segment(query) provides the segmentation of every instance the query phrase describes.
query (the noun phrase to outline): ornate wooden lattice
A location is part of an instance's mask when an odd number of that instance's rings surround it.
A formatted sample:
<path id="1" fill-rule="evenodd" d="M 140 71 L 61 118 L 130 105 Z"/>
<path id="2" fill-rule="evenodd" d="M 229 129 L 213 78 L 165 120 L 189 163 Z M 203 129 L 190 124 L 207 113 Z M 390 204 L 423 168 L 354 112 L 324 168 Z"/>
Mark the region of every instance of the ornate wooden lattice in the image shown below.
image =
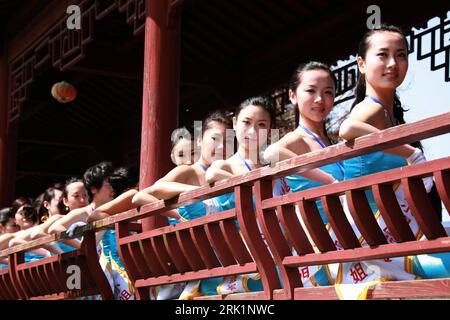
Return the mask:
<path id="1" fill-rule="evenodd" d="M 146 9 L 145 6 L 145 0 L 86 0 L 79 4 L 81 11 L 81 29 L 67 29 L 67 16 L 65 15 L 59 19 L 53 28 L 52 28 L 22 54 L 15 59 L 10 65 L 9 114 L 8 112 L 9 122 L 14 122 L 20 117 L 22 105 L 28 99 L 29 87 L 34 80 L 36 75 L 43 71 L 45 67 L 49 65 L 62 71 L 66 70 L 85 57 L 86 45 L 94 40 L 94 29 L 95 21 L 103 18 L 116 9 L 125 14 L 127 23 L 134 25 L 134 36 L 144 30 Z"/>

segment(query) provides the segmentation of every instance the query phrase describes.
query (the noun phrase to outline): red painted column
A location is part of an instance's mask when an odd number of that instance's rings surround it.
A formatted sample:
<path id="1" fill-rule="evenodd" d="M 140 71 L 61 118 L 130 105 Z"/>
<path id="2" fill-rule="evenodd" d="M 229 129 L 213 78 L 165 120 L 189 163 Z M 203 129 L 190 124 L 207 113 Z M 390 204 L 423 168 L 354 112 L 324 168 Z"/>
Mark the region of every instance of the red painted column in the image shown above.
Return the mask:
<path id="1" fill-rule="evenodd" d="M 171 169 L 173 165 L 170 159 L 171 143 L 170 139 L 172 131 L 176 128 L 177 122 L 179 91 L 180 18 L 173 19 L 173 25 L 168 26 L 168 12 L 170 0 L 146 0 L 147 17 L 145 27 L 145 39 L 142 120 L 140 174 L 140 189 L 147 187 L 153 183 Z M 151 217 L 142 220 L 144 231 L 166 224 L 166 219 L 161 217 Z"/>
<path id="2" fill-rule="evenodd" d="M 8 64 L 6 50 L 4 49 L 0 54 L 0 207 L 10 206 L 14 198 L 15 180 L 16 148 L 17 136 L 17 127 L 10 125 L 8 129 Z"/>

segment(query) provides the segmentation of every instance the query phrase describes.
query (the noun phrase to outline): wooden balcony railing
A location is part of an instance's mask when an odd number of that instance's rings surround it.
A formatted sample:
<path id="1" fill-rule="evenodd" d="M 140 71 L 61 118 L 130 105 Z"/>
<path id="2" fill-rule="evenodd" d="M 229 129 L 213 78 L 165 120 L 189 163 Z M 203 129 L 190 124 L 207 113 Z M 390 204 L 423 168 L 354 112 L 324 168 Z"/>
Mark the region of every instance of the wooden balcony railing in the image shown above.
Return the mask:
<path id="1" fill-rule="evenodd" d="M 432 206 L 421 180 L 425 176 L 434 176 L 438 193 L 446 208 L 450 212 L 450 157 L 404 167 L 277 197 L 272 196 L 272 183 L 274 179 L 340 161 L 371 152 L 383 150 L 450 132 L 450 112 L 412 123 L 403 125 L 283 161 L 272 167 L 265 167 L 211 186 L 204 186 L 167 201 L 163 200 L 98 221 L 84 227 L 80 233 L 84 236 L 82 249 L 29 263 L 23 263 L 23 253 L 42 244 L 57 241 L 65 237 L 64 233 L 45 237 L 26 244 L 0 251 L 0 257 L 9 257 L 8 269 L 0 269 L 0 299 L 66 298 L 99 293 L 107 300 L 113 297 L 99 265 L 95 247 L 95 232 L 115 225 L 120 256 L 136 291 L 136 299 L 149 299 L 149 287 L 157 285 L 256 272 L 260 273 L 264 288 L 262 292 L 206 297 L 202 299 L 337 299 L 333 286 L 325 287 L 303 288 L 299 267 L 332 263 L 355 261 L 450 251 L 450 239 Z M 173 208 L 235 191 L 236 208 L 190 221 L 149 231 L 142 231 L 138 220 Z M 369 292 L 368 298 L 435 297 L 450 297 L 450 278 L 442 279 L 388 282 L 375 285 Z M 418 241 L 408 226 L 396 200 L 393 188 L 394 183 L 401 185 L 413 216 L 426 240 Z M 367 202 L 364 190 L 372 190 L 382 216 L 396 243 L 388 243 Z M 84 280 L 81 290 L 69 291 L 65 285 L 67 278 L 66 267 L 72 264 L 80 266 Z M 325 228 L 315 204 L 320 199 L 334 235 Z M 350 217 L 346 215 L 339 199 L 342 194 L 346 196 Z M 295 207 L 297 205 L 304 224 L 298 219 Z M 362 247 L 358 232 L 368 244 Z"/>

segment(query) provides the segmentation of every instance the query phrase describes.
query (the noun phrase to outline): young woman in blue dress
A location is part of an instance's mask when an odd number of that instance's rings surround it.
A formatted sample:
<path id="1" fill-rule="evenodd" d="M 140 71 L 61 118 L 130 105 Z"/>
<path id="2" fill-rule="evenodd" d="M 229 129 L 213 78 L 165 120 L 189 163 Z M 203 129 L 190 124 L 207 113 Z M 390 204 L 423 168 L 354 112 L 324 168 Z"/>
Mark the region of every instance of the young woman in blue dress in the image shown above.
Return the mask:
<path id="1" fill-rule="evenodd" d="M 356 99 L 347 120 L 343 122 L 340 128 L 340 136 L 346 140 L 351 140 L 364 135 L 376 132 L 404 123 L 404 110 L 397 95 L 396 90 L 404 80 L 408 67 L 408 43 L 403 33 L 398 27 L 385 25 L 366 32 L 359 45 L 357 63 L 360 72 L 356 89 Z M 411 145 L 404 145 L 381 152 L 367 154 L 344 161 L 345 173 L 345 180 L 403 166 L 427 161 L 426 160 L 419 142 Z M 406 271 L 422 278 L 448 277 L 450 273 L 450 253 L 420 255 L 407 258 Z M 411 223 L 410 225 L 418 238 L 422 237 L 411 212 L 403 212 Z M 381 220 L 372 192 L 368 191 L 366 195 L 374 214 Z M 433 186 L 433 181 L 430 177 L 423 179 L 426 190 L 430 192 Z M 398 202 L 406 202 L 399 187 L 396 191 Z"/>

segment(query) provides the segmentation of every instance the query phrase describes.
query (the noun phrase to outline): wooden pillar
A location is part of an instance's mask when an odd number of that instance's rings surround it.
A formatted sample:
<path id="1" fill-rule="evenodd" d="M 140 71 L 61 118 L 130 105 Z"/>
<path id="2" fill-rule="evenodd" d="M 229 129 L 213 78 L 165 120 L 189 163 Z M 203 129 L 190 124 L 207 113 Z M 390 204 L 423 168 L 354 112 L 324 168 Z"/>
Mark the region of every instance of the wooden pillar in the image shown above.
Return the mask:
<path id="1" fill-rule="evenodd" d="M 171 133 L 176 128 L 178 115 L 179 83 L 180 20 L 178 16 L 169 27 L 168 22 L 169 0 L 146 0 L 146 12 L 144 58 L 143 93 L 141 147 L 140 170 L 140 189 L 147 187 L 153 183 L 173 167 L 170 157 L 171 145 Z M 167 223 L 165 218 L 159 217 L 143 218 L 143 230 L 153 229 Z"/>
<path id="2" fill-rule="evenodd" d="M 5 46 L 2 47 L 4 48 L 0 54 L 0 207 L 9 206 L 13 200 L 14 196 L 15 182 L 16 151 L 17 135 L 17 129 L 15 125 L 8 126 L 8 62 Z M 1 41 L 4 43 L 3 33 Z"/>

